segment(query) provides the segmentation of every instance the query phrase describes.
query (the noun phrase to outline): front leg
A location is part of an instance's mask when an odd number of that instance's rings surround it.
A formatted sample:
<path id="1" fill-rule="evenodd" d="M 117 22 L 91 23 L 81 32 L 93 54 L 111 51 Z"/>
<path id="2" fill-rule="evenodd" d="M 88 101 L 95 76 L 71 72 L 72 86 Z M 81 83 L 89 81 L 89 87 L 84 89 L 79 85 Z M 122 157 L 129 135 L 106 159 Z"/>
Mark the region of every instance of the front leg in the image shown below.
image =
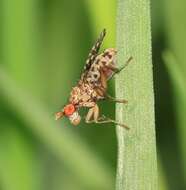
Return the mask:
<path id="1" fill-rule="evenodd" d="M 111 68 L 109 69 L 112 69 L 113 73 L 114 72 L 110 79 L 116 74 L 120 73 L 124 68 L 126 68 L 133 58 L 132 56 L 130 57 L 129 58 L 123 66 L 119 68 L 116 68 L 115 65 L 111 65 L 107 66 Z"/>

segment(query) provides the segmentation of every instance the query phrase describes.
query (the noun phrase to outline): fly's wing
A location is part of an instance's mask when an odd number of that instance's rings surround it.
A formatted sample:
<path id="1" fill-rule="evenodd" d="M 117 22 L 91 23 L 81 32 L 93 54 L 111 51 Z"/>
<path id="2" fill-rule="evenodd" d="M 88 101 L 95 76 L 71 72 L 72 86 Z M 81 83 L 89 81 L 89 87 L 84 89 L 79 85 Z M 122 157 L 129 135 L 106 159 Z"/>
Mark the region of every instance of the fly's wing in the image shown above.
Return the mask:
<path id="1" fill-rule="evenodd" d="M 102 85 L 103 81 L 105 82 L 111 78 L 113 74 L 116 70 L 115 64 L 115 60 L 117 51 L 113 48 L 108 48 L 110 49 L 107 49 L 102 53 L 97 56 L 87 72 L 86 77 L 85 79 L 88 84 L 94 87 Z"/>
<path id="2" fill-rule="evenodd" d="M 97 56 L 101 45 L 106 34 L 106 29 L 102 29 L 104 30 L 101 32 L 99 37 L 94 45 L 91 50 L 86 61 L 86 64 L 85 64 L 83 72 L 81 76 L 81 80 L 83 81 L 86 76 L 86 75 L 90 68 L 92 64 L 95 60 Z"/>

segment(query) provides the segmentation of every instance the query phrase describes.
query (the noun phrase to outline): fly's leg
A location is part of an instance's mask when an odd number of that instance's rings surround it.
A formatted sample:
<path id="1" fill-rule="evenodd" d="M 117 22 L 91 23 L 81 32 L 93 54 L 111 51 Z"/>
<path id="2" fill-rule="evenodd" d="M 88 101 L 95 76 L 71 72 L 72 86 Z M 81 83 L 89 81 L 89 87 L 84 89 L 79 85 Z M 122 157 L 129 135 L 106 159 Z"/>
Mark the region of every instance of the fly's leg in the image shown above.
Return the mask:
<path id="1" fill-rule="evenodd" d="M 111 64 L 107 66 L 114 72 L 111 78 L 110 79 L 116 74 L 120 73 L 124 68 L 126 68 L 133 58 L 132 56 L 130 57 L 129 58 L 123 66 L 119 68 L 116 68 L 115 65 Z"/>
<path id="2" fill-rule="evenodd" d="M 90 108 L 87 114 L 85 121 L 87 123 L 95 123 L 99 124 L 108 123 L 113 123 L 118 125 L 127 129 L 130 129 L 127 126 L 116 121 L 109 118 L 104 117 L 106 116 L 99 117 L 99 108 L 97 104 L 94 107 Z"/>
<path id="3" fill-rule="evenodd" d="M 100 76 L 101 80 L 101 85 L 100 87 L 96 87 L 95 89 L 96 91 L 99 95 L 104 97 L 110 100 L 115 102 L 122 103 L 126 104 L 128 101 L 123 99 L 118 99 L 111 96 L 106 93 L 107 85 L 107 80 L 105 75 L 104 72 L 100 71 L 101 75 L 100 74 L 101 78 Z"/>
<path id="4" fill-rule="evenodd" d="M 100 87 L 95 90 L 99 93 L 98 94 L 102 96 L 106 94 L 105 93 L 107 88 L 107 80 L 108 80 L 106 75 L 101 69 L 100 72 L 100 77 L 101 87 Z M 130 62 L 132 59 L 132 57 L 130 57 L 124 65 L 125 66 L 123 66 L 120 68 L 116 68 L 116 67 L 112 62 L 112 61 L 107 64 L 106 66 L 109 70 L 113 71 L 113 73 L 111 77 L 111 78 L 116 74 L 123 70 Z M 110 99 L 114 100 L 112 101 L 116 100 L 116 102 L 126 103 L 126 101 L 122 102 L 124 101 L 118 100 L 117 102 L 117 99 L 111 97 Z"/>
<path id="5" fill-rule="evenodd" d="M 96 123 L 101 123 L 99 124 L 108 123 L 113 123 L 120 126 L 129 130 L 129 127 L 114 120 L 109 118 L 107 118 L 104 116 L 100 118 L 99 119 Z"/>
<path id="6" fill-rule="evenodd" d="M 127 129 L 127 130 L 131 129 L 129 127 L 123 124 L 109 118 L 101 117 L 100 118 L 99 117 L 97 121 L 95 120 L 90 120 L 85 122 L 90 123 L 95 123 L 100 124 L 109 123 L 113 123 Z"/>
<path id="7" fill-rule="evenodd" d="M 86 116 L 85 121 L 87 123 L 89 123 L 94 114 L 94 107 L 90 108 Z"/>
<path id="8" fill-rule="evenodd" d="M 109 95 L 110 94 L 106 94 L 105 97 L 111 101 L 113 101 L 119 103 L 127 104 L 129 102 L 127 100 L 123 99 L 118 99 Z"/>
<path id="9" fill-rule="evenodd" d="M 87 123 L 96 122 L 98 121 L 99 113 L 99 108 L 97 104 L 95 104 L 95 106 L 90 108 L 85 119 L 86 124 Z M 94 118 L 93 119 L 93 120 L 90 119 Z"/>
<path id="10" fill-rule="evenodd" d="M 120 72 L 125 68 L 126 68 L 133 58 L 132 56 L 130 57 L 129 58 L 124 65 L 120 68 L 119 67 L 115 73 L 116 74 Z"/>
<path id="11" fill-rule="evenodd" d="M 96 91 L 99 95 L 108 99 L 111 101 L 113 101 L 119 103 L 124 103 L 124 104 L 128 103 L 128 101 L 123 99 L 118 99 L 113 97 L 106 93 L 107 85 L 107 80 L 105 74 L 103 72 L 99 72 L 101 73 L 101 85 L 100 87 L 96 87 L 95 89 Z"/>

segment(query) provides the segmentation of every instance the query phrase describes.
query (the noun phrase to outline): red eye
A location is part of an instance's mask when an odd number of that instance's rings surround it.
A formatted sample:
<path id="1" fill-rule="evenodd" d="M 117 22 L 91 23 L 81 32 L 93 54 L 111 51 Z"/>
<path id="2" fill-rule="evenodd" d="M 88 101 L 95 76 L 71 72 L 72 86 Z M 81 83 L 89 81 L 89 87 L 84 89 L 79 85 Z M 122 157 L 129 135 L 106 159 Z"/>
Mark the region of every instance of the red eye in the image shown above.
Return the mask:
<path id="1" fill-rule="evenodd" d="M 75 112 L 75 108 L 73 104 L 68 104 L 70 105 L 66 105 L 64 109 L 64 112 L 66 116 L 70 116 L 71 115 Z"/>

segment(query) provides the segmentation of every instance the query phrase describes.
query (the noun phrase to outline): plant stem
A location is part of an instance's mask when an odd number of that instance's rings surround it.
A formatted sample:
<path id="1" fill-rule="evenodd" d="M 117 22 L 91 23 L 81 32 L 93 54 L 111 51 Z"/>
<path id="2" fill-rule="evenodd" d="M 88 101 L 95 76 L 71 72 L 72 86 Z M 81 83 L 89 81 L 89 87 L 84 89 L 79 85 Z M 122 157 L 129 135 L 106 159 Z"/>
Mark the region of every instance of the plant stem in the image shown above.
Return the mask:
<path id="1" fill-rule="evenodd" d="M 130 130 L 128 131 L 118 126 L 117 128 L 118 148 L 118 163 L 116 185 L 117 190 L 157 190 L 157 160 L 156 156 L 155 133 L 154 104 L 153 79 L 152 74 L 151 47 L 150 9 L 149 0 L 118 0 L 117 31 L 118 67 L 121 67 L 130 56 L 132 56 L 133 60 L 124 71 L 121 72 L 116 78 L 116 94 L 117 98 L 123 98 L 128 100 L 128 105 L 126 106 L 119 104 L 116 105 L 116 117 L 118 121 L 129 126 Z"/>

